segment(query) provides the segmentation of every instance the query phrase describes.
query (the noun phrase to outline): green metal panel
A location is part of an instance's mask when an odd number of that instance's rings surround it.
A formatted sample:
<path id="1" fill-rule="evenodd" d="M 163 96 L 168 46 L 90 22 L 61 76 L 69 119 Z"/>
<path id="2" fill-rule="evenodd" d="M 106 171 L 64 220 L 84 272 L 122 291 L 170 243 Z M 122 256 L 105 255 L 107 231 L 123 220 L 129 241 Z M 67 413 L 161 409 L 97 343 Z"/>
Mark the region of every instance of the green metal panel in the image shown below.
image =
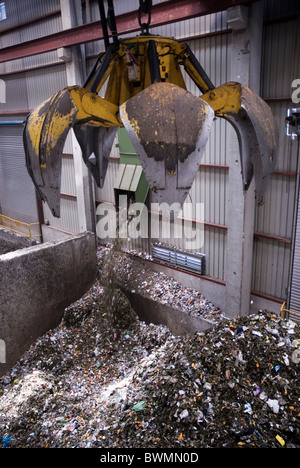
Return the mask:
<path id="1" fill-rule="evenodd" d="M 114 189 L 123 191 L 134 192 L 135 196 L 135 201 L 139 203 L 145 203 L 149 189 L 149 185 L 143 171 L 138 157 L 126 131 L 123 127 L 118 130 L 118 134 L 120 157 L 120 167 L 114 183 Z"/>
<path id="2" fill-rule="evenodd" d="M 135 194 L 136 203 L 137 202 L 145 204 L 149 188 L 149 185 L 145 176 L 144 172 L 141 169 L 141 174 L 139 179 L 139 183 Z"/>
<path id="3" fill-rule="evenodd" d="M 120 163 L 123 164 L 130 164 L 141 165 L 139 159 L 131 142 L 128 135 L 127 131 L 123 128 L 119 128 L 118 133 L 119 148 L 120 154 Z"/>

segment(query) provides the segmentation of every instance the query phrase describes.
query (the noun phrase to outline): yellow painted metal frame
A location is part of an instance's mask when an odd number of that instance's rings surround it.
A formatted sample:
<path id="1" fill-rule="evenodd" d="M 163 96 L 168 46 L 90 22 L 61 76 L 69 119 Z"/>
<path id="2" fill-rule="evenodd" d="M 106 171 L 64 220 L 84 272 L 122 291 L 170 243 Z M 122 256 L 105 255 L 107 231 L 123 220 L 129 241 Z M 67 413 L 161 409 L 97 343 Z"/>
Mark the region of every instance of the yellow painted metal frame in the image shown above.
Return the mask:
<path id="1" fill-rule="evenodd" d="M 290 314 L 295 315 L 300 321 L 300 313 L 295 311 L 288 310 L 285 306 L 286 306 L 286 302 L 284 302 L 281 307 L 280 312 L 280 317 L 283 318 L 290 318 Z"/>
<path id="2" fill-rule="evenodd" d="M 119 115 L 120 106 L 137 94 L 152 85 L 148 53 L 149 41 L 154 40 L 159 60 L 159 65 L 162 81 L 169 82 L 182 88 L 186 88 L 180 65 L 183 65 L 187 73 L 205 93 L 200 97 L 213 108 L 217 116 L 224 117 L 228 113 L 237 114 L 241 108 L 241 86 L 237 83 L 227 83 L 210 91 L 208 86 L 198 72 L 189 58 L 189 53 L 185 44 L 171 38 L 158 36 L 137 36 L 120 42 L 119 49 L 113 52 L 108 67 L 98 85 L 96 93 L 88 91 L 95 76 L 97 69 L 84 88 L 77 86 L 67 87 L 48 101 L 50 105 L 45 105 L 46 101 L 36 108 L 30 116 L 28 123 L 28 130 L 32 146 L 37 157 L 40 153 L 41 147 L 46 146 L 50 151 L 55 146 L 64 133 L 65 129 L 77 123 L 89 122 L 102 127 L 124 127 Z M 128 75 L 128 54 L 132 54 L 138 62 L 138 81 L 130 81 Z M 60 101 L 56 98 L 60 94 L 61 98 L 68 93 L 71 104 L 65 112 L 60 107 Z M 44 117 L 47 115 L 46 107 L 52 109 L 52 117 L 50 121 Z M 97 95 L 106 84 L 106 89 L 104 98 Z M 45 168 L 47 162 L 40 158 L 40 167 Z"/>
<path id="3" fill-rule="evenodd" d="M 124 126 L 118 115 L 120 106 L 134 96 L 151 85 L 151 79 L 149 61 L 147 57 L 147 50 L 150 36 L 137 36 L 120 43 L 120 47 L 115 53 L 105 74 L 97 88 L 98 94 L 107 81 L 107 88 L 103 99 L 88 91 L 91 81 L 87 85 L 81 92 L 73 87 L 68 88 L 72 98 L 79 110 L 77 120 L 85 120 L 89 115 L 97 117 L 92 123 L 99 124 L 99 118 L 107 119 L 108 124 L 100 123 L 101 126 Z M 241 86 L 237 83 L 228 83 L 210 90 L 189 59 L 186 45 L 170 38 L 154 36 L 150 38 L 155 41 L 160 67 L 160 73 L 162 80 L 186 89 L 186 85 L 182 74 L 180 65 L 184 65 L 186 71 L 196 84 L 206 91 L 201 97 L 205 101 L 213 108 L 218 117 L 223 117 L 227 114 L 237 114 L 241 108 Z M 139 72 L 140 81 L 139 85 L 128 80 L 127 52 L 136 56 L 139 62 Z"/>
<path id="4" fill-rule="evenodd" d="M 32 227 L 35 226 L 39 226 L 39 231 L 40 229 L 40 224 L 38 223 L 27 223 L 16 220 L 13 219 L 4 215 L 0 214 L 0 221 L 1 221 L 0 225 L 9 230 L 15 233 L 17 233 L 29 238 L 36 238 L 41 236 L 41 233 L 37 234 L 33 234 L 32 231 Z M 28 234 L 23 232 L 23 231 L 16 229 L 21 227 L 22 226 L 23 226 L 28 229 Z"/>

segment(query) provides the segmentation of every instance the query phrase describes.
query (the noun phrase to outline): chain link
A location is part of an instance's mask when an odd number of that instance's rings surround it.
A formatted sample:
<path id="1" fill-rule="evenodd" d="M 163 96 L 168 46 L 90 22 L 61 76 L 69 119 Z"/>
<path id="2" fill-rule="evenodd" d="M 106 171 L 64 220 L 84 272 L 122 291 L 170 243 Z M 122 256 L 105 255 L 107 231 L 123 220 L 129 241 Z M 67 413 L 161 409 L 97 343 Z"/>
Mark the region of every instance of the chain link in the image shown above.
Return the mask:
<path id="1" fill-rule="evenodd" d="M 149 34 L 149 27 L 151 23 L 151 14 L 152 4 L 152 0 L 140 0 L 140 5 L 138 13 L 139 24 L 142 30 L 142 34 Z M 148 19 L 147 22 L 142 22 L 142 13 L 148 15 Z"/>

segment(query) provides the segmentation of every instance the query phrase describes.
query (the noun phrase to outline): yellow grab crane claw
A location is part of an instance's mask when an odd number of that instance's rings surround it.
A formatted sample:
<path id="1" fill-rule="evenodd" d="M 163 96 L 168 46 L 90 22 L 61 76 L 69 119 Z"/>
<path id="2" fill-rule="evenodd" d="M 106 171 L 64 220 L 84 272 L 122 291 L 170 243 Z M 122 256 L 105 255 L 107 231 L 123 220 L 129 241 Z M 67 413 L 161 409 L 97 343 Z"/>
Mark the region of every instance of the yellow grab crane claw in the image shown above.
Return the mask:
<path id="1" fill-rule="evenodd" d="M 66 88 L 40 105 L 28 116 L 24 131 L 24 143 L 27 169 L 42 199 L 46 201 L 55 216 L 60 216 L 60 181 L 62 152 L 68 132 L 72 128 L 81 147 L 84 160 L 100 188 L 104 181 L 110 152 L 118 127 L 125 127 L 139 157 L 154 198 L 159 201 L 183 203 L 192 185 L 203 154 L 214 118 L 224 118 L 233 125 L 237 133 L 240 145 L 243 186 L 246 190 L 254 176 L 257 200 L 261 204 L 276 161 L 276 148 L 277 134 L 275 122 L 269 107 L 262 99 L 240 83 L 226 83 L 216 89 L 188 46 L 170 38 L 143 34 L 109 46 L 105 54 L 98 59 L 83 87 L 76 86 Z M 186 71 L 199 89 L 201 97 L 187 92 L 182 70 Z M 104 99 L 98 95 L 105 88 Z"/>

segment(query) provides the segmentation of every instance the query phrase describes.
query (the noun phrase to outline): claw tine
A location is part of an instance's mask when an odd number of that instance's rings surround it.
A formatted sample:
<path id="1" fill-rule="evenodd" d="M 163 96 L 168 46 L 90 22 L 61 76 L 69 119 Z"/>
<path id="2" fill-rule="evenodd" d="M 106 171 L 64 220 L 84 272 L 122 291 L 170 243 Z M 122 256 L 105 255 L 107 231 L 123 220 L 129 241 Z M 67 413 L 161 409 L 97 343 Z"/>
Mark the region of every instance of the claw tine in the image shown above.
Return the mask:
<path id="1" fill-rule="evenodd" d="M 165 202 L 170 205 L 175 202 L 182 205 L 191 187 L 199 167 L 214 117 L 214 110 L 201 99 L 177 86 L 170 83 L 155 83 L 126 102 L 120 109 L 121 118 L 140 159 L 145 175 L 152 190 L 154 199 L 159 202 Z"/>
<path id="2" fill-rule="evenodd" d="M 71 98 L 68 90 L 63 90 L 50 99 L 46 101 L 29 115 L 25 127 L 23 137 L 28 172 L 32 179 L 42 199 L 47 202 L 54 216 L 60 217 L 60 195 L 61 175 L 62 153 L 67 135 L 75 119 L 78 110 Z"/>

